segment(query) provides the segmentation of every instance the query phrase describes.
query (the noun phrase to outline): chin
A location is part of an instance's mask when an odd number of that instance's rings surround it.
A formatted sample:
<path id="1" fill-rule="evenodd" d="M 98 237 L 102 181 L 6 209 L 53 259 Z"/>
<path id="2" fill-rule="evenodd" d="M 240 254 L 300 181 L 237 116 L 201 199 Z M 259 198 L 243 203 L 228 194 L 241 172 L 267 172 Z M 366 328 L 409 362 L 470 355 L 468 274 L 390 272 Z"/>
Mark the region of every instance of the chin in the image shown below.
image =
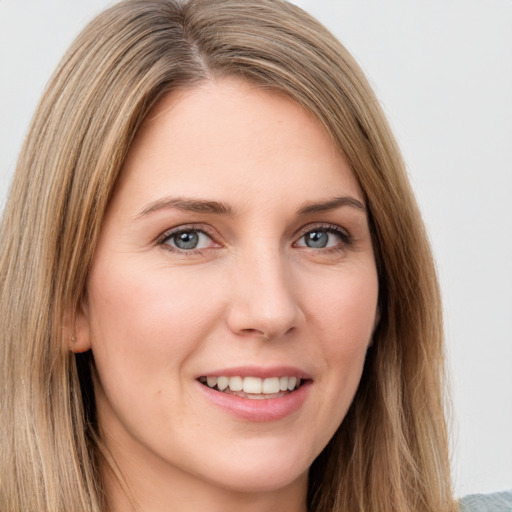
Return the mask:
<path id="1" fill-rule="evenodd" d="M 289 471 L 285 474 L 274 471 L 246 471 L 238 472 L 232 475 L 226 475 L 221 481 L 217 481 L 217 486 L 233 492 L 248 494 L 260 494 L 277 492 L 290 487 L 301 486 L 306 484 L 307 480 L 308 470 L 298 474 L 297 471 Z"/>
<path id="2" fill-rule="evenodd" d="M 306 485 L 309 468 L 314 458 L 310 457 L 306 460 L 303 453 L 289 454 L 283 449 L 263 447 L 257 451 L 246 450 L 244 454 L 239 456 L 230 455 L 227 459 L 218 458 L 214 468 L 204 468 L 210 475 L 210 480 L 215 482 L 216 486 L 236 492 L 245 493 L 271 493 L 297 484 Z"/>

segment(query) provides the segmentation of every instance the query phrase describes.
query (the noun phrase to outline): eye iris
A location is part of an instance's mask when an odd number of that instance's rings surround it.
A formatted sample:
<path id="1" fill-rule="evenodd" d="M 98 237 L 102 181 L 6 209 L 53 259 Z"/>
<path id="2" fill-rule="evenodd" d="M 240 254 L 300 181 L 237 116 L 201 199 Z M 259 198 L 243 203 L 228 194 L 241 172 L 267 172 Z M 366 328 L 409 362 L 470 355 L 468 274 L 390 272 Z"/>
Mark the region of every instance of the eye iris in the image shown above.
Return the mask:
<path id="1" fill-rule="evenodd" d="M 308 233 L 305 237 L 305 242 L 308 247 L 313 248 L 323 248 L 327 246 L 328 240 L 328 234 L 324 231 L 313 231 Z"/>
<path id="2" fill-rule="evenodd" d="M 176 246 L 181 249 L 193 249 L 197 247 L 199 241 L 199 237 L 198 233 L 194 232 L 184 232 L 174 235 L 173 240 Z"/>

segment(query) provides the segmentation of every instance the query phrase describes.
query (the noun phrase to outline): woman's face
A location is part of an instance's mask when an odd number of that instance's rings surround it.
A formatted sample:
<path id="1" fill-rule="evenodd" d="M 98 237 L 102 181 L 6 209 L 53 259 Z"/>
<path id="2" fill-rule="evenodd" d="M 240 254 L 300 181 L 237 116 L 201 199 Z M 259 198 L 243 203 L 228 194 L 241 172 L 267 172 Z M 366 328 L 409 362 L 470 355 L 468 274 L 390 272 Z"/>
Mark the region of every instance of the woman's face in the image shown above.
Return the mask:
<path id="1" fill-rule="evenodd" d="M 311 115 L 287 97 L 235 79 L 223 79 L 167 96 L 152 112 L 135 138 L 104 220 L 77 326 L 80 349 L 92 348 L 97 369 L 96 394 L 99 421 L 105 441 L 124 474 L 132 481 L 144 481 L 148 490 L 166 481 L 185 486 L 193 482 L 234 491 L 251 492 L 274 491 L 295 486 L 305 487 L 308 467 L 333 435 L 343 419 L 356 391 L 376 320 L 378 290 L 376 269 L 363 195 L 351 171 L 321 125 Z"/>

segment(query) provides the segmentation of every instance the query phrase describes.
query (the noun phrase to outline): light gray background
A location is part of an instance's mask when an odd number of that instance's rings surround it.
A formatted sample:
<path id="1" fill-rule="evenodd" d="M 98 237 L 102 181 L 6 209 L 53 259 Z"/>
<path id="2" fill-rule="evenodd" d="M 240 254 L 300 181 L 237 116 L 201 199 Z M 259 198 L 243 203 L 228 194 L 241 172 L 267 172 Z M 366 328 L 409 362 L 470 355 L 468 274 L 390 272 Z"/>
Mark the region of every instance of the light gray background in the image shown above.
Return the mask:
<path id="1" fill-rule="evenodd" d="M 512 488 L 512 0 L 295 0 L 300 5 L 323 21 L 354 54 L 373 84 L 399 140 L 428 227 L 437 260 L 445 306 L 447 339 L 454 416 L 452 438 L 456 495 Z M 88 20 L 110 2 L 103 0 L 0 0 L 0 204 L 3 204 L 23 135 L 46 81 L 67 46 Z"/>

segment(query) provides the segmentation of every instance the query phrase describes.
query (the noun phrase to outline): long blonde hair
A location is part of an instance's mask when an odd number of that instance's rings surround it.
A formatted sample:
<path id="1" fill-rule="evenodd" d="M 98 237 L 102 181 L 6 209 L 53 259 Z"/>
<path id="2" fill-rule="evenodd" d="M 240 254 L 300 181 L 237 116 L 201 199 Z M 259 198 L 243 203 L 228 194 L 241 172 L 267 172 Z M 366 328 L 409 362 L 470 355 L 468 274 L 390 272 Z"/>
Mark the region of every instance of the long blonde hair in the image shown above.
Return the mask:
<path id="1" fill-rule="evenodd" d="M 280 0 L 127 0 L 114 5 L 90 23 L 67 52 L 42 98 L 20 156 L 0 232 L 1 373 L 0 378 L 0 510 L 12 512 L 104 512 L 105 500 L 101 478 L 93 391 L 90 376 L 91 355 L 76 356 L 67 348 L 73 313 L 82 296 L 105 210 L 129 146 L 148 111 L 168 92 L 219 76 L 234 75 L 288 95 L 318 117 L 351 167 L 367 198 L 380 282 L 380 320 L 354 402 L 340 428 L 310 469 L 308 504 L 310 512 L 356 511 L 445 512 L 453 510 L 442 396 L 443 350 L 441 308 L 434 266 L 424 228 L 393 136 L 363 73 L 342 45 L 321 25 L 297 7 Z"/>

